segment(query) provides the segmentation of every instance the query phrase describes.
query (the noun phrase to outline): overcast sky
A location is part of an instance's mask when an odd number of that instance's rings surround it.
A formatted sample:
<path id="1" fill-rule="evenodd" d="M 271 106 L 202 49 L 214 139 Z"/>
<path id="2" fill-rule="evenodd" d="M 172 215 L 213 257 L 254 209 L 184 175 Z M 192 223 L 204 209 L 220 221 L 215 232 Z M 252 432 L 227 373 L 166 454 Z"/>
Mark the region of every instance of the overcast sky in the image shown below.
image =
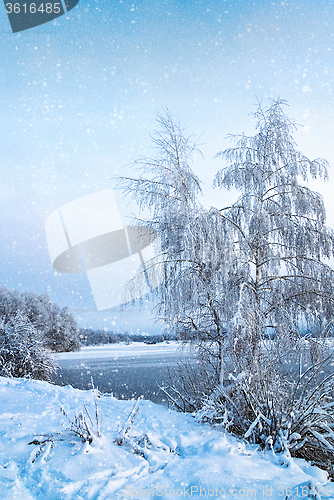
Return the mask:
<path id="1" fill-rule="evenodd" d="M 268 98 L 284 97 L 288 102 L 287 114 L 303 125 L 295 135 L 298 148 L 310 158 L 325 157 L 333 166 L 328 185 L 315 184 L 315 188 L 324 194 L 329 224 L 334 228 L 334 101 L 334 2 L 326 0 L 304 0 L 287 2 L 219 0 L 181 1 L 147 0 L 133 1 L 81 0 L 76 8 L 56 21 L 12 35 L 4 6 L 0 5 L 0 117 L 0 149 L 1 153 L 0 212 L 1 285 L 22 291 L 48 292 L 52 301 L 73 309 L 81 324 L 112 327 L 110 322 L 118 318 L 114 310 L 97 313 L 86 275 L 67 275 L 54 272 L 47 249 L 44 225 L 48 215 L 70 201 L 113 186 L 109 178 L 118 173 L 129 173 L 128 162 L 142 155 L 152 154 L 150 135 L 155 127 L 156 112 L 167 106 L 175 117 L 181 118 L 193 133 L 200 135 L 204 159 L 196 158 L 194 169 L 204 183 L 203 205 L 225 206 L 228 199 L 226 193 L 211 189 L 214 173 L 224 165 L 212 156 L 229 145 L 227 134 L 244 132 L 253 136 L 255 122 L 251 115 L 258 99 L 268 106 Z"/>

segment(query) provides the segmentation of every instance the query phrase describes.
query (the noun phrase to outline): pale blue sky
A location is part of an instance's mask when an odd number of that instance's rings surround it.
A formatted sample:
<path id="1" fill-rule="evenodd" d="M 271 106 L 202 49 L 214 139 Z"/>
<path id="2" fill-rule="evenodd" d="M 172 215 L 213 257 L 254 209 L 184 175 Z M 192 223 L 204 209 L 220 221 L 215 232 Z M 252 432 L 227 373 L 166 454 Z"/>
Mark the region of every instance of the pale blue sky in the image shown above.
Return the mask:
<path id="1" fill-rule="evenodd" d="M 15 35 L 11 33 L 4 6 L 0 6 L 0 124 L 1 284 L 22 291 L 49 292 L 52 301 L 69 306 L 99 326 L 107 316 L 108 327 L 112 313 L 88 314 L 96 308 L 85 275 L 54 275 L 46 245 L 44 223 L 48 214 L 74 199 L 112 186 L 109 177 L 126 171 L 125 165 L 142 154 L 151 154 L 149 134 L 154 131 L 156 111 L 165 106 L 187 123 L 191 131 L 202 136 L 204 159 L 196 159 L 193 167 L 204 183 L 204 205 L 226 205 L 226 194 L 211 189 L 214 173 L 223 166 L 220 160 L 213 160 L 214 153 L 228 146 L 227 133 L 254 133 L 254 119 L 248 114 L 255 110 L 256 99 L 276 98 L 280 95 L 289 101 L 288 115 L 304 125 L 295 136 L 300 150 L 311 158 L 324 157 L 334 166 L 334 2 L 307 0 L 285 2 L 220 0 L 180 1 L 102 1 L 80 0 L 77 7 L 56 21 Z M 334 170 L 326 187 L 316 185 L 325 195 L 329 224 L 334 227 Z"/>

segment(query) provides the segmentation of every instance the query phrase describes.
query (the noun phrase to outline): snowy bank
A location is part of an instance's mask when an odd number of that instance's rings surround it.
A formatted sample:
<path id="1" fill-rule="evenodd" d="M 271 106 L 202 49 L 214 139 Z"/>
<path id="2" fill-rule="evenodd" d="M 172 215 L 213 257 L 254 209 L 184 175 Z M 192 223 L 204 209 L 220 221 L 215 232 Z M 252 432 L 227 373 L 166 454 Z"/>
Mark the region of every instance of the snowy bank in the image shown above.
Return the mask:
<path id="1" fill-rule="evenodd" d="M 197 424 L 191 416 L 175 412 L 147 401 L 140 401 L 138 414 L 129 432 L 132 441 L 143 453 L 135 454 L 129 445 L 119 446 L 114 442 L 120 429 L 124 426 L 134 405 L 134 401 L 119 401 L 112 397 L 102 396 L 98 401 L 102 411 L 101 437 L 96 436 L 91 444 L 84 443 L 72 433 L 66 432 L 69 422 L 59 409 L 61 403 L 70 417 L 74 418 L 76 408 L 84 410 L 85 403 L 94 422 L 95 411 L 92 393 L 71 388 L 54 386 L 45 382 L 0 377 L 0 418 L 1 424 L 0 453 L 0 498 L 8 500 L 109 499 L 140 498 L 264 498 L 279 499 L 305 497 L 310 492 L 309 485 L 316 488 L 321 498 L 334 498 L 334 484 L 327 482 L 327 473 L 309 465 L 303 460 L 280 461 L 278 457 L 261 453 L 252 447 L 243 444 L 231 436 L 202 424 Z M 29 442 L 63 431 L 41 447 Z"/>

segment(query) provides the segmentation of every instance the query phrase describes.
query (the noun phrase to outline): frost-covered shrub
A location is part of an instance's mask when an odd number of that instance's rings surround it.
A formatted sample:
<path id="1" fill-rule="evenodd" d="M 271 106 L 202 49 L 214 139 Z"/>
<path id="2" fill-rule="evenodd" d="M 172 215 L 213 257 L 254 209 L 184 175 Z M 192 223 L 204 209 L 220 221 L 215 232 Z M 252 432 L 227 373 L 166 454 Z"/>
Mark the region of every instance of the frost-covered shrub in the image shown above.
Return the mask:
<path id="1" fill-rule="evenodd" d="M 88 407 L 84 404 L 84 410 L 76 408 L 74 418 L 70 417 L 64 407 L 60 404 L 60 410 L 63 416 L 65 416 L 69 423 L 68 427 L 61 431 L 48 435 L 41 434 L 36 436 L 34 440 L 27 444 L 40 446 L 32 462 L 33 464 L 41 454 L 46 454 L 46 456 L 57 441 L 65 441 L 66 438 L 72 441 L 73 436 L 80 439 L 81 443 L 86 443 L 90 445 L 97 438 L 101 438 L 101 429 L 102 413 L 98 401 L 101 395 L 97 388 L 95 388 L 92 379 L 92 394 L 94 399 L 95 413 L 95 419 L 91 417 Z M 94 419 L 96 423 L 92 423 Z"/>
<path id="2" fill-rule="evenodd" d="M 5 287 L 0 287 L 0 316 L 5 324 L 10 323 L 15 316 L 17 311 L 21 311 L 35 328 L 41 333 L 45 347 L 55 352 L 79 350 L 80 346 L 76 321 L 67 307 L 61 308 L 58 305 L 51 302 L 47 294 L 39 294 L 31 292 L 27 293 L 22 293 L 10 290 Z"/>
<path id="3" fill-rule="evenodd" d="M 42 337 L 31 322 L 19 311 L 11 321 L 6 323 L 2 320 L 0 324 L 0 375 L 7 377 L 25 377 L 49 381 L 51 375 L 54 370 L 54 366 L 50 355 L 43 346 Z"/>
<path id="4" fill-rule="evenodd" d="M 203 405 L 203 401 L 207 400 L 214 390 L 218 381 L 216 367 L 209 364 L 211 363 L 205 363 L 205 359 L 188 359 L 178 363 L 174 368 L 169 370 L 170 385 L 167 387 L 161 387 L 161 389 L 166 395 L 169 401 L 176 410 L 193 413 L 199 411 Z"/>
<path id="5" fill-rule="evenodd" d="M 272 449 L 275 453 L 286 454 L 307 459 L 317 466 L 333 472 L 334 450 L 334 394 L 333 385 L 334 373 L 331 368 L 332 355 L 310 365 L 303 373 L 295 374 L 284 372 L 279 364 L 261 360 L 252 372 L 246 370 L 235 377 L 231 376 L 230 385 L 226 387 L 218 387 L 205 401 L 202 407 L 196 414 L 197 420 L 209 422 L 219 425 L 254 444 L 259 444 L 263 450 Z"/>
<path id="6" fill-rule="evenodd" d="M 80 345 L 76 321 L 67 307 L 62 309 L 56 304 L 52 304 L 52 307 L 50 311 L 49 319 L 44 332 L 45 340 L 45 345 L 54 352 L 66 352 L 79 350 Z"/>
<path id="7" fill-rule="evenodd" d="M 74 418 L 70 418 L 68 414 L 62 405 L 60 408 L 61 412 L 69 421 L 70 425 L 67 429 L 71 433 L 80 438 L 83 442 L 87 442 L 91 444 L 95 438 L 101 436 L 101 420 L 102 416 L 98 401 L 101 394 L 95 387 L 92 380 L 92 392 L 94 400 L 95 412 L 95 425 L 93 424 L 93 420 L 86 405 L 84 405 L 85 411 L 80 410 L 76 410 Z"/>

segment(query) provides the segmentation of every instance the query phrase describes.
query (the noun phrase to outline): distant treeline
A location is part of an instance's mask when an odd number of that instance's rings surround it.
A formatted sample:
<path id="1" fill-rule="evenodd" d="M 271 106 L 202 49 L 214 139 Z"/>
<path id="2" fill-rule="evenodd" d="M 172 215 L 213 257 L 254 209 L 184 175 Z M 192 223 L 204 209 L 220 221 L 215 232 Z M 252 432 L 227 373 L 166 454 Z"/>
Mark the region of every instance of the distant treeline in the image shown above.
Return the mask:
<path id="1" fill-rule="evenodd" d="M 175 340 L 175 337 L 167 334 L 162 334 L 146 336 L 136 334 L 132 334 L 126 333 L 121 334 L 110 331 L 87 329 L 79 329 L 79 335 L 80 343 L 85 346 L 92 345 L 96 345 L 109 344 L 124 342 L 128 344 L 135 342 L 143 342 L 147 344 L 154 344 L 164 342 L 164 341 Z"/>

